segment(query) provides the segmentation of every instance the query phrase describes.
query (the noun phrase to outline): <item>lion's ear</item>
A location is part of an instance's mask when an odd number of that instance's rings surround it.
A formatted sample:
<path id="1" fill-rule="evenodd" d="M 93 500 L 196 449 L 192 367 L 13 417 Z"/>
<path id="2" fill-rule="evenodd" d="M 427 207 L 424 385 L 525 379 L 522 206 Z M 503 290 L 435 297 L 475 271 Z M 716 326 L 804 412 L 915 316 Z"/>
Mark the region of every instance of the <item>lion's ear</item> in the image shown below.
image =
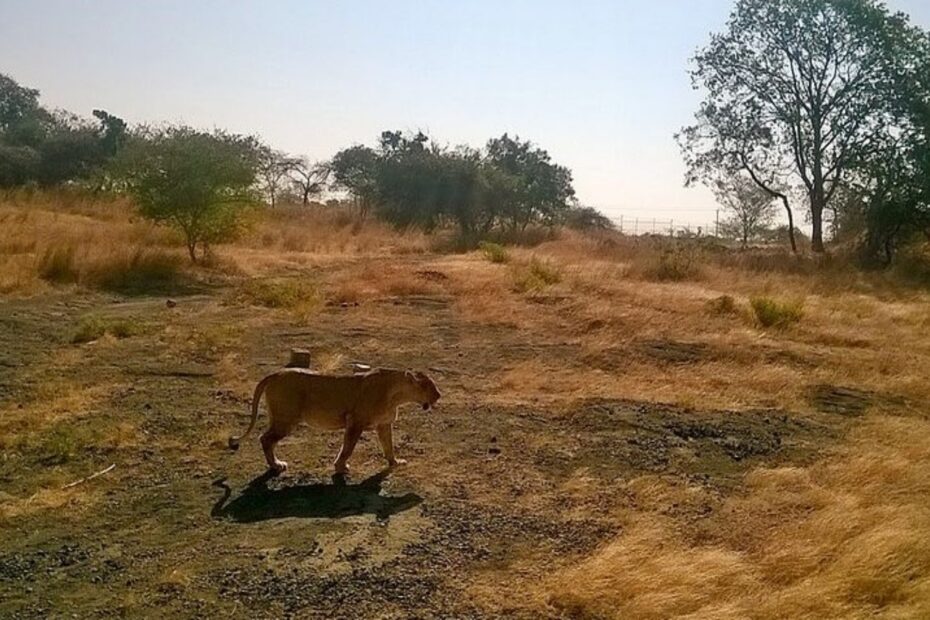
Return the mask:
<path id="1" fill-rule="evenodd" d="M 415 379 L 415 375 L 413 371 L 411 369 L 407 369 L 404 373 L 405 377 L 409 379 Z"/>

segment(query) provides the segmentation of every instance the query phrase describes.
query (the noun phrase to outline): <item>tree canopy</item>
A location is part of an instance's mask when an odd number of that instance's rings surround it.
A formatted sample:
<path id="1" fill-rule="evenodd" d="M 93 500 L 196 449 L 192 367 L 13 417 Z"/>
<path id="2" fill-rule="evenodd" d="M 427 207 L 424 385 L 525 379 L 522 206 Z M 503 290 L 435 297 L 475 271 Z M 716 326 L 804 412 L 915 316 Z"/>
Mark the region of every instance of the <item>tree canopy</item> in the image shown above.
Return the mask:
<path id="1" fill-rule="evenodd" d="M 697 123 L 678 134 L 689 170 L 687 182 L 714 182 L 715 177 L 743 172 L 774 198 L 780 199 L 791 219 L 791 201 L 803 201 L 811 222 L 811 249 L 823 252 L 823 213 L 848 179 L 894 147 L 895 136 L 910 123 L 898 104 L 899 82 L 913 79 L 922 60 L 924 35 L 900 14 L 892 14 L 876 0 L 738 0 L 725 31 L 712 36 L 710 44 L 694 57 L 693 84 L 707 94 L 696 115 Z"/>
<path id="2" fill-rule="evenodd" d="M 124 151 L 118 164 L 121 181 L 128 192 L 135 198 L 143 215 L 155 221 L 169 224 L 183 233 L 191 260 L 197 261 L 196 248 L 201 247 L 201 256 L 206 256 L 210 244 L 228 239 L 240 229 L 244 209 L 257 203 L 255 188 L 258 168 L 259 148 L 255 139 L 219 131 L 209 133 L 182 126 L 148 131 L 135 137 Z"/>

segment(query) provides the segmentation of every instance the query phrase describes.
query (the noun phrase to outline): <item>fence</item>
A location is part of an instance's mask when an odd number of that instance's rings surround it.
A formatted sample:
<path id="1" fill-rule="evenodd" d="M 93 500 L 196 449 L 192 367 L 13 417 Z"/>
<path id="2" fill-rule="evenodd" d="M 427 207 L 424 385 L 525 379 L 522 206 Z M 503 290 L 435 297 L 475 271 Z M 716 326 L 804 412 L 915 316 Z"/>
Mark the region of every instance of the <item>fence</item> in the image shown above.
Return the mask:
<path id="1" fill-rule="evenodd" d="M 686 236 L 719 236 L 719 220 L 699 222 L 676 220 L 672 218 L 667 219 L 620 215 L 611 218 L 618 231 L 626 234 L 637 235 Z"/>

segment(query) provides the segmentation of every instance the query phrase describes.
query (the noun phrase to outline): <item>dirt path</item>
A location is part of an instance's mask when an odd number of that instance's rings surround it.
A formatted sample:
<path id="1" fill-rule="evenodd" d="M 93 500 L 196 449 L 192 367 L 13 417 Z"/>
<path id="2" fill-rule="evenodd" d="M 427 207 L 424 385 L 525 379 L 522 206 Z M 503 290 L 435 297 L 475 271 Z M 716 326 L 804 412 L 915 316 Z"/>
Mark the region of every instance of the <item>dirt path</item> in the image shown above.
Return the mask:
<path id="1" fill-rule="evenodd" d="M 176 308 L 167 308 L 163 299 L 122 299 L 76 294 L 0 304 L 0 428 L 3 454 L 0 460 L 0 617 L 17 618 L 76 617 L 458 618 L 539 617 L 507 582 L 533 580 L 595 548 L 622 530 L 621 510 L 635 510 L 623 482 L 648 473 L 703 487 L 720 499 L 733 491 L 746 469 L 759 464 L 808 460 L 843 431 L 850 418 L 832 413 L 799 416 L 776 410 L 732 412 L 695 410 L 615 399 L 583 399 L 567 403 L 502 406 L 470 386 L 492 384 L 508 365 L 543 357 L 585 369 L 591 363 L 571 338 L 464 321 L 448 296 L 411 296 L 348 307 L 328 307 L 301 326 L 284 314 L 228 303 L 220 292 L 214 297 L 179 298 Z M 292 345 L 385 365 L 431 367 L 445 394 L 436 412 L 405 411 L 398 425 L 398 451 L 412 463 L 406 468 L 383 473 L 376 440 L 363 440 L 347 481 L 332 481 L 327 474 L 340 437 L 303 430 L 281 446 L 293 472 L 283 478 L 267 478 L 255 438 L 235 454 L 222 449 L 224 438 L 246 424 L 247 385 L 281 362 Z M 67 343 L 77 321 L 88 312 L 133 318 L 147 326 L 141 335 L 77 346 Z M 63 485 L 116 463 L 113 472 L 67 490 Z M 680 508 L 699 520 L 715 509 L 714 502 Z M 701 351 L 677 348 L 671 362 L 694 362 Z M 647 343 L 660 364 L 666 348 Z"/>

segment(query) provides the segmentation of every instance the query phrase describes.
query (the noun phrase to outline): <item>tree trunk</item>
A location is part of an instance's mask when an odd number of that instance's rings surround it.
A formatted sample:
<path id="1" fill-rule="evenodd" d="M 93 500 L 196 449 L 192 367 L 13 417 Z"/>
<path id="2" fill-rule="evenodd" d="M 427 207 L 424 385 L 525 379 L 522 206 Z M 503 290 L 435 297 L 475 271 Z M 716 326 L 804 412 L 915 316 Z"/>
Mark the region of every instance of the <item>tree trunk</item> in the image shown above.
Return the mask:
<path id="1" fill-rule="evenodd" d="M 197 262 L 196 253 L 196 241 L 187 240 L 187 247 L 191 261 L 195 264 Z"/>
<path id="2" fill-rule="evenodd" d="M 797 246 L 794 231 L 793 213 L 790 206 L 787 196 L 783 195 L 781 197 L 788 216 L 788 231 L 791 248 L 793 253 L 797 255 Z"/>
<path id="3" fill-rule="evenodd" d="M 822 219 L 824 204 L 824 198 L 822 192 L 815 190 L 811 196 L 811 218 L 812 224 L 811 247 L 812 251 L 816 253 L 824 253 L 823 234 L 823 224 Z"/>

